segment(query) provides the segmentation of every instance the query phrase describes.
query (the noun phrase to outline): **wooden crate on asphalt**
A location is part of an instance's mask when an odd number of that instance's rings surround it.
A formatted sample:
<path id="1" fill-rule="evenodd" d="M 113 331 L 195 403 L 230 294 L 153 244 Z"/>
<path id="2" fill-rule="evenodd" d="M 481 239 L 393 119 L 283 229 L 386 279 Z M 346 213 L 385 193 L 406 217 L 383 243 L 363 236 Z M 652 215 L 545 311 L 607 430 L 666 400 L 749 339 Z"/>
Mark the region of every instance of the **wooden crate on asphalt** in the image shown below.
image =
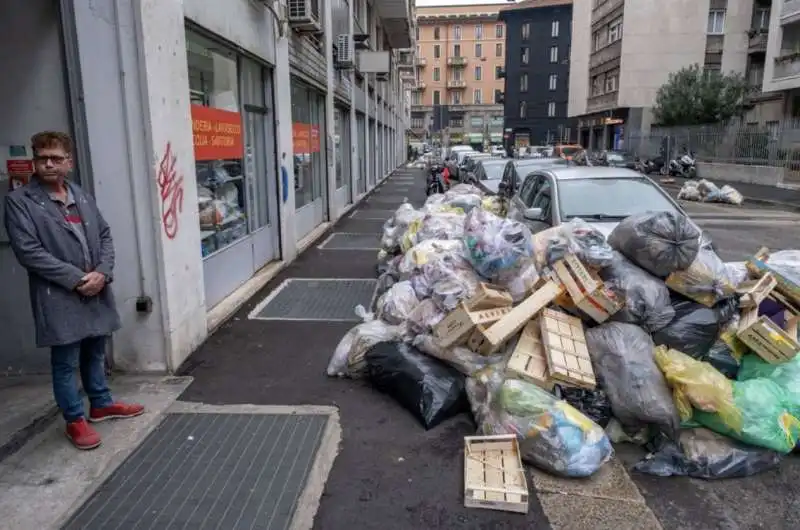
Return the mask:
<path id="1" fill-rule="evenodd" d="M 550 376 L 547 357 L 541 338 L 541 331 L 539 318 L 528 322 L 524 328 L 517 344 L 507 363 L 507 372 L 514 376 L 532 383 L 548 391 L 552 391 L 554 383 Z"/>
<path id="2" fill-rule="evenodd" d="M 737 292 L 741 295 L 740 300 L 740 308 L 745 309 L 750 309 L 757 308 L 764 300 L 768 298 L 777 285 L 777 281 L 771 273 L 767 273 L 758 280 L 748 280 L 739 285 Z"/>
<path id="3" fill-rule="evenodd" d="M 525 472 L 522 465 L 517 436 L 511 435 L 479 436 L 465 436 L 465 454 L 464 487 L 465 495 L 464 506 L 470 508 L 481 508 L 527 514 L 529 507 L 529 492 Z"/>
<path id="4" fill-rule="evenodd" d="M 598 323 L 603 323 L 612 315 L 622 309 L 624 303 L 606 289 L 604 283 L 596 273 L 587 269 L 575 255 L 570 254 L 553 264 L 553 270 L 576 306 L 583 312 Z"/>
<path id="5" fill-rule="evenodd" d="M 547 357 L 550 375 L 552 379 L 569 386 L 574 386 L 591 390 L 596 387 L 596 380 L 586 342 L 583 325 L 580 319 L 559 311 L 545 308 L 540 318 L 542 340 Z"/>

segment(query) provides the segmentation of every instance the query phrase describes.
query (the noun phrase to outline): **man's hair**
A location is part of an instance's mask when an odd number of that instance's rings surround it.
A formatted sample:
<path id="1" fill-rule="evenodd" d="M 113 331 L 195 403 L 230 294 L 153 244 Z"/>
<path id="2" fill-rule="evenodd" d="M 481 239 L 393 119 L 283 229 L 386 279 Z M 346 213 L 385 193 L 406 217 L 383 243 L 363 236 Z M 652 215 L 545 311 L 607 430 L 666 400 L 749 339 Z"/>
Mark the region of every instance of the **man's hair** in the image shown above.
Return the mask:
<path id="1" fill-rule="evenodd" d="M 34 153 L 41 149 L 49 149 L 60 148 L 68 153 L 72 153 L 73 147 L 73 142 L 70 136 L 66 133 L 55 131 L 45 131 L 34 134 L 31 138 L 32 149 Z"/>

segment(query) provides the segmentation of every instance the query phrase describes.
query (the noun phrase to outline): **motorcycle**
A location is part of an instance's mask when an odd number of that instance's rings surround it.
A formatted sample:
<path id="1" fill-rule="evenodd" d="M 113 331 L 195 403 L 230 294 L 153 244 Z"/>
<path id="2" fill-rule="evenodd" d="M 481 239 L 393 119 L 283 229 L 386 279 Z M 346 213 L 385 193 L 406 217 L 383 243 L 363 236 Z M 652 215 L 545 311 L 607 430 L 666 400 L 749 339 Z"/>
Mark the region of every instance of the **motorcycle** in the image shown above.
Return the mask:
<path id="1" fill-rule="evenodd" d="M 638 170 L 642 173 L 648 175 L 654 173 L 662 173 L 662 170 L 665 166 L 664 159 L 661 157 L 655 157 L 657 158 L 638 160 Z"/>
<path id="2" fill-rule="evenodd" d="M 670 161 L 668 172 L 670 176 L 676 176 L 693 179 L 697 177 L 696 161 L 692 153 L 687 150 L 684 154 Z"/>
<path id="3" fill-rule="evenodd" d="M 445 193 L 449 187 L 444 174 L 445 167 L 439 164 L 435 164 L 431 166 L 427 180 L 427 184 L 426 195 L 428 196 L 439 193 Z"/>

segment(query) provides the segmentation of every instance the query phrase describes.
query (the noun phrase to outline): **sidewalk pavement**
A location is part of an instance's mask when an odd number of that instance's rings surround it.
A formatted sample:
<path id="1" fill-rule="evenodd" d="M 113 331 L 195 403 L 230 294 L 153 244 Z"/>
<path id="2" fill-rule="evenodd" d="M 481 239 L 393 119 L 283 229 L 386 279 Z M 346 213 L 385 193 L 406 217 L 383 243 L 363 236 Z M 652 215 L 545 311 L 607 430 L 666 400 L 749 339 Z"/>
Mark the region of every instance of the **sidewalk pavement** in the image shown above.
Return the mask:
<path id="1" fill-rule="evenodd" d="M 770 207 L 783 209 L 800 210 L 800 190 L 796 189 L 785 189 L 772 186 L 715 180 L 714 183 L 720 186 L 727 184 L 735 188 L 744 196 L 746 206 L 748 203 L 754 206 Z M 666 178 L 655 175 L 650 175 L 653 179 L 666 189 L 678 191 L 688 179 L 677 177 L 669 177 L 673 182 L 662 182 Z"/>
<path id="2" fill-rule="evenodd" d="M 180 373 L 195 380 L 179 399 L 209 404 L 308 405 L 339 407 L 343 441 L 327 480 L 314 523 L 316 530 L 502 529 L 607 530 L 670 529 L 714 530 L 721 528 L 788 528 L 800 513 L 792 496 L 800 459 L 788 458 L 777 471 L 742 480 L 713 482 L 676 478 L 661 478 L 629 474 L 627 469 L 645 455 L 639 447 L 617 446 L 618 455 L 590 480 L 557 479 L 529 468 L 530 507 L 528 515 L 464 508 L 463 463 L 463 437 L 475 434 L 475 424 L 467 412 L 427 432 L 394 400 L 373 390 L 366 381 L 330 378 L 324 373 L 336 345 L 355 322 L 254 320 L 247 315 L 287 279 L 375 278 L 376 250 L 322 250 L 316 246 L 308 249 L 211 336 L 186 362 Z M 405 196 L 417 207 L 425 201 L 423 170 L 400 170 L 373 195 L 331 229 L 331 233 L 379 235 L 383 221 Z M 401 175 L 415 175 L 410 188 Z"/>

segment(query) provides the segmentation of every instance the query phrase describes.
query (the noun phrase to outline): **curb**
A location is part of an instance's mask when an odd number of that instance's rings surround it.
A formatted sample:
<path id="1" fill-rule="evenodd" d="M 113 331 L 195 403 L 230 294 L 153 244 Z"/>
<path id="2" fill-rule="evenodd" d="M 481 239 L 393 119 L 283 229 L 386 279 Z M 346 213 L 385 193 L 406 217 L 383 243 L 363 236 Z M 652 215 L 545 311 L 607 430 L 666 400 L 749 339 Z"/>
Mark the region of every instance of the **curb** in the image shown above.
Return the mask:
<path id="1" fill-rule="evenodd" d="M 777 207 L 794 211 L 800 211 L 800 205 L 786 202 L 745 196 L 744 199 L 745 203 L 756 204 L 760 205 Z M 681 187 L 673 184 L 663 183 L 656 181 L 662 188 L 669 190 L 680 191 Z M 703 203 L 700 201 L 694 201 L 697 202 Z"/>

